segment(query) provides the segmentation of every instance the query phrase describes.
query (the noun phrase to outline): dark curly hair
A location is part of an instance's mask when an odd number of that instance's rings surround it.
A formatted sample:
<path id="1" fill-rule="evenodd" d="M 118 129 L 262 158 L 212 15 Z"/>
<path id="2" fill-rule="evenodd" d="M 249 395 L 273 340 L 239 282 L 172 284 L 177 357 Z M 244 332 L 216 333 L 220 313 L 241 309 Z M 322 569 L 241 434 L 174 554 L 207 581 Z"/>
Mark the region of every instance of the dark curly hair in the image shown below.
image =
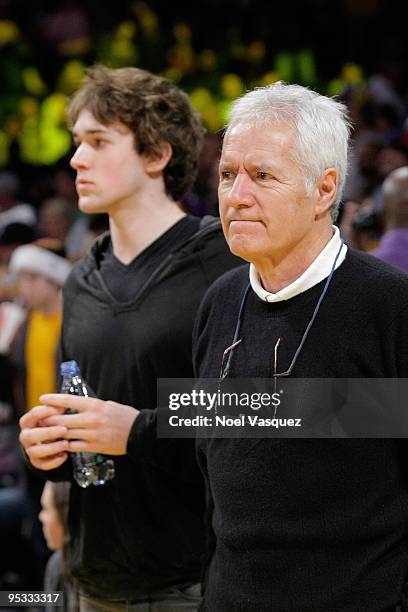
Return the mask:
<path id="1" fill-rule="evenodd" d="M 190 190 L 196 178 L 198 162 L 203 142 L 204 130 L 199 116 L 192 107 L 187 95 L 169 80 L 141 69 L 132 67 L 112 69 L 97 64 L 89 69 L 81 87 L 70 100 L 67 113 L 70 126 L 75 123 L 81 111 L 86 109 L 102 124 L 109 125 L 119 121 L 128 127 L 134 134 L 135 148 L 139 154 L 146 154 L 154 157 L 160 155 L 162 143 L 169 143 L 172 148 L 172 156 L 164 171 L 165 188 L 168 195 L 178 202 Z"/>

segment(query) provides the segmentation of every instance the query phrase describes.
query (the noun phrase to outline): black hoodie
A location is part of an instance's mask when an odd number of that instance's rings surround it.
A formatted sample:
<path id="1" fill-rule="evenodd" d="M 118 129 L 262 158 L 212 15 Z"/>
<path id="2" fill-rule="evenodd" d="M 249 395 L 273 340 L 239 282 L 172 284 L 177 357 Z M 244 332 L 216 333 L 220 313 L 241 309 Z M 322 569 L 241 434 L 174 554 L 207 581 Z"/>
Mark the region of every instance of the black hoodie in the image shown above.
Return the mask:
<path id="1" fill-rule="evenodd" d="M 115 457 L 115 478 L 104 486 L 82 490 L 74 483 L 72 488 L 69 521 L 71 540 L 71 568 L 83 592 L 102 598 L 115 600 L 148 598 L 149 594 L 167 587 L 187 585 L 199 581 L 203 541 L 203 484 L 195 460 L 193 440 L 163 440 L 153 462 L 149 456 L 150 443 L 155 439 L 156 378 L 192 377 L 191 340 L 194 318 L 204 292 L 219 275 L 243 262 L 231 255 L 223 237 L 219 220 L 204 217 L 196 234 L 174 249 L 161 263 L 131 302 L 118 303 L 107 289 L 99 270 L 101 255 L 110 243 L 110 234 L 104 234 L 94 244 L 89 254 L 76 264 L 64 288 L 64 311 L 62 335 L 62 360 L 76 359 L 84 378 L 100 399 L 112 400 L 133 406 L 142 411 L 134 424 L 129 439 L 127 456 Z M 40 473 L 48 479 L 72 479 L 72 464 L 68 461 L 58 469 Z"/>

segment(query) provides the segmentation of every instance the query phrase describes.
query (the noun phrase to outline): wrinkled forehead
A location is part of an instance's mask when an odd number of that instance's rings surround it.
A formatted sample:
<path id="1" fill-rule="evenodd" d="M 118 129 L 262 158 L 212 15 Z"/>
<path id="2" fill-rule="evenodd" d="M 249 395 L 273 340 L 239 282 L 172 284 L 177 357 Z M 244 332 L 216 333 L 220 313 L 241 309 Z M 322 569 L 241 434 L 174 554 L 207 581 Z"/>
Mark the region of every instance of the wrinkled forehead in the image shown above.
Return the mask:
<path id="1" fill-rule="evenodd" d="M 294 158 L 296 150 L 296 134 L 292 126 L 287 123 L 279 121 L 265 121 L 248 124 L 241 122 L 230 126 L 225 134 L 221 154 L 220 162 L 236 157 L 251 155 L 266 157 L 279 158 Z"/>

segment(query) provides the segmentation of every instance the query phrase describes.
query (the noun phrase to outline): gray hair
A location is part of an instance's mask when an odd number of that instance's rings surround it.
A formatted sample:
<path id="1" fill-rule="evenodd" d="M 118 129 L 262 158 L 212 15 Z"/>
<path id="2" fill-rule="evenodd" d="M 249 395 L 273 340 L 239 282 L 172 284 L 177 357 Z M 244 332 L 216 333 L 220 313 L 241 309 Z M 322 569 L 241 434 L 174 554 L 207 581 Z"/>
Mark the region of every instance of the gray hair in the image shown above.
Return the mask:
<path id="1" fill-rule="evenodd" d="M 244 122 L 248 127 L 267 122 L 284 121 L 294 128 L 297 139 L 297 151 L 295 160 L 300 166 L 305 177 L 305 184 L 307 195 L 311 195 L 316 181 L 326 168 L 334 167 L 338 174 L 338 183 L 336 196 L 331 208 L 331 215 L 334 221 L 337 217 L 348 168 L 348 144 L 351 128 L 345 105 L 333 99 L 319 94 L 305 87 L 280 81 L 266 87 L 256 88 L 237 99 L 232 106 L 228 125 L 225 132 L 226 137 L 233 127 Z"/>

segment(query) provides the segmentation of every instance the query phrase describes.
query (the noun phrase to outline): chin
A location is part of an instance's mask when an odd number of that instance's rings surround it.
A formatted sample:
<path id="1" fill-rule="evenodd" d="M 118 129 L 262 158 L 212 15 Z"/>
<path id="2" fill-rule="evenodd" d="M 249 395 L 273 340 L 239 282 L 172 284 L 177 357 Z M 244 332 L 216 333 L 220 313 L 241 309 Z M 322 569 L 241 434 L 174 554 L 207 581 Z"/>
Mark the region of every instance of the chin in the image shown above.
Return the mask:
<path id="1" fill-rule="evenodd" d="M 231 253 L 243 259 L 248 262 L 251 262 L 259 256 L 259 247 L 255 244 L 251 244 L 252 241 L 247 240 L 236 237 L 229 240 L 228 243 Z"/>
<path id="2" fill-rule="evenodd" d="M 79 198 L 78 203 L 78 207 L 80 211 L 86 214 L 97 214 L 106 212 L 106 208 L 102 205 L 83 198 Z"/>

